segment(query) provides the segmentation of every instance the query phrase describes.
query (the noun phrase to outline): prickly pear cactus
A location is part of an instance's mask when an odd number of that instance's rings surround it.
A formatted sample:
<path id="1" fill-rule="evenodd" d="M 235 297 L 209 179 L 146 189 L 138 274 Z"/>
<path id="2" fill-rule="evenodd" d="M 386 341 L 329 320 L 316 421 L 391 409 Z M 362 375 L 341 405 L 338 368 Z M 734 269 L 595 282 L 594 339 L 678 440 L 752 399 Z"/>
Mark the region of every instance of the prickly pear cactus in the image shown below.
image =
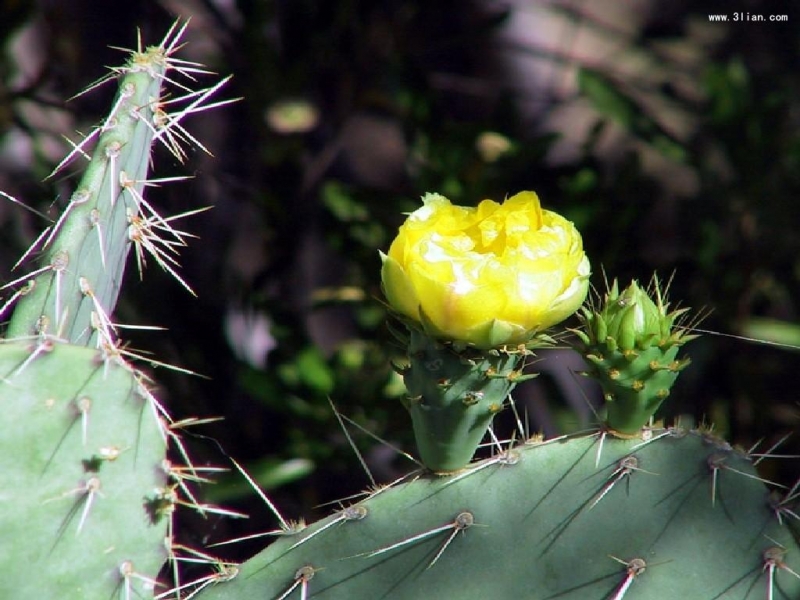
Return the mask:
<path id="1" fill-rule="evenodd" d="M 24 284 L 19 290 L 16 307 L 7 331 L 8 338 L 36 335 L 50 335 L 72 343 L 97 346 L 114 345 L 116 330 L 110 317 L 117 300 L 128 254 L 133 243 L 140 274 L 148 256 L 187 287 L 176 271 L 176 249 L 185 245 L 186 234 L 174 227 L 175 217 L 163 218 L 145 198 L 145 186 L 160 183 L 147 177 L 154 143 L 163 144 L 180 161 L 185 155 L 179 142 L 186 137 L 180 122 L 186 115 L 208 109 L 208 99 L 224 81 L 208 89 L 171 99 L 170 107 L 185 106 L 168 114 L 162 96 L 168 70 L 190 75 L 200 69 L 171 59 L 184 29 L 172 28 L 160 45 L 134 51 L 125 65 L 115 70 L 102 82 L 119 80 L 119 91 L 108 117 L 65 158 L 55 172 L 86 153 L 85 146 L 96 140 L 94 152 L 82 178 L 60 218 L 45 230 L 27 252 L 42 252 L 42 264 L 38 269 L 7 284 L 3 288 Z"/>
<path id="2" fill-rule="evenodd" d="M 678 319 L 682 312 L 669 312 L 656 279 L 648 293 L 634 283 L 620 294 L 615 283 L 600 306 L 589 305 L 583 312 L 584 330 L 575 332 L 592 371 L 606 390 L 607 418 L 594 433 L 549 441 L 530 440 L 519 447 L 494 440 L 496 455 L 493 459 L 467 464 L 482 435 L 518 376 L 518 363 L 505 347 L 455 352 L 456 345 L 429 338 L 413 324 L 409 329 L 409 366 L 403 370 L 410 397 L 406 400 L 425 471 L 409 474 L 405 483 L 376 490 L 324 520 L 300 532 L 282 520 L 281 539 L 236 570 L 222 569 L 193 588 L 206 600 L 309 597 L 331 600 L 358 598 L 560 599 L 660 599 L 667 598 L 791 600 L 800 597 L 800 548 L 786 524 L 798 519 L 799 482 L 790 490 L 761 479 L 755 467 L 765 456 L 740 452 L 703 429 L 647 426 L 688 360 L 677 353 L 694 337 Z"/>
<path id="3" fill-rule="evenodd" d="M 118 335 L 122 326 L 112 318 L 130 249 L 134 250 L 140 273 L 148 256 L 187 287 L 177 272 L 176 250 L 185 243 L 186 234 L 175 227 L 175 217 L 162 218 L 145 198 L 147 186 L 157 182 L 148 175 L 154 146 L 163 145 L 179 160 L 184 157 L 183 141 L 195 139 L 179 125 L 184 116 L 216 106 L 207 101 L 225 81 L 194 92 L 184 85 L 164 103 L 166 85 L 182 77 L 192 80 L 204 71 L 197 65 L 173 57 L 185 28 L 176 23 L 159 45 L 132 51 L 127 62 L 98 83 L 116 82 L 119 90 L 109 114 L 55 170 L 92 154 L 79 184 L 59 219 L 45 229 L 23 258 L 39 253 L 41 264 L 1 288 L 9 293 L 0 312 L 16 304 L 0 352 L 0 403 L 3 407 L 0 440 L 0 471 L 3 477 L 0 529 L 5 537 L 0 554 L 0 598 L 147 598 L 181 584 L 156 581 L 166 558 L 172 561 L 174 574 L 182 549 L 174 545 L 172 516 L 177 505 L 188 505 L 204 512 L 212 508 L 198 505 L 186 482 L 203 479 L 191 464 L 175 464 L 167 459 L 168 445 L 176 445 L 180 456 L 188 462 L 174 424 L 150 390 L 148 377 L 132 365 L 140 357 L 125 347 Z"/>
<path id="4" fill-rule="evenodd" d="M 0 393 L 5 423 L 0 441 L 0 472 L 4 473 L 0 525 L 6 540 L 0 553 L 5 575 L 0 580 L 0 598 L 110 598 L 115 589 L 151 593 L 160 567 L 166 556 L 167 518 L 148 499 L 167 484 L 164 462 L 166 445 L 146 387 L 133 370 L 95 350 L 45 340 L 0 345 Z"/>
<path id="5" fill-rule="evenodd" d="M 800 549 L 783 525 L 790 507 L 776 504 L 755 472 L 751 458 L 705 432 L 678 428 L 648 431 L 644 439 L 604 439 L 601 433 L 578 438 L 526 444 L 447 477 L 419 474 L 410 482 L 383 489 L 296 534 L 286 535 L 241 567 L 237 577 L 219 581 L 199 595 L 203 600 L 286 598 L 352 599 L 363 598 L 419 599 L 432 597 L 470 599 L 652 599 L 677 598 L 756 600 L 790 600 L 800 597 Z"/>
<path id="6" fill-rule="evenodd" d="M 5 419 L 0 437 L 1 508 L 0 598 L 169 598 L 180 599 L 393 598 L 668 599 L 795 600 L 800 597 L 800 550 L 787 525 L 799 522 L 800 481 L 790 490 L 762 479 L 755 469 L 762 456 L 738 451 L 705 430 L 647 425 L 687 361 L 677 353 L 692 337 L 668 309 L 655 282 L 656 302 L 634 284 L 620 294 L 614 285 L 601 307 L 587 307 L 579 337 L 590 365 L 606 390 L 607 416 L 599 430 L 586 435 L 497 446 L 495 458 L 469 463 L 477 445 L 521 375 L 521 363 L 543 323 L 557 323 L 581 302 L 588 286 L 589 265 L 574 227 L 554 240 L 566 247 L 543 260 L 537 251 L 523 279 L 529 292 L 539 277 L 560 283 L 536 311 L 531 327 L 461 306 L 459 316 L 483 315 L 477 329 L 461 322 L 463 331 L 487 333 L 486 343 L 428 338 L 425 326 L 409 330 L 409 366 L 402 368 L 409 390 L 408 407 L 425 467 L 306 528 L 286 521 L 264 495 L 267 506 L 280 518 L 279 540 L 241 566 L 215 560 L 212 550 L 188 548 L 175 544 L 172 517 L 177 506 L 186 504 L 202 512 L 227 512 L 197 502 L 188 482 L 202 482 L 208 469 L 191 466 L 176 431 L 193 420 L 174 423 L 150 391 L 148 378 L 129 362 L 140 358 L 121 345 L 113 315 L 128 252 L 133 248 L 140 272 L 148 256 L 187 287 L 177 272 L 176 250 L 188 235 L 157 213 L 145 198 L 152 146 L 161 142 L 180 160 L 182 140 L 195 140 L 179 125 L 183 116 L 225 103 L 207 102 L 224 82 L 169 100 L 174 112 L 166 114 L 163 87 L 172 74 L 201 74 L 201 67 L 172 58 L 183 30 L 175 26 L 159 46 L 138 50 L 108 78 L 119 82 L 119 92 L 108 117 L 59 167 L 96 145 L 84 176 L 61 217 L 44 231 L 28 252 L 41 255 L 41 265 L 2 287 L 10 293 L 0 312 L 17 303 L 0 354 L 0 399 Z M 439 290 L 453 307 L 453 290 L 482 289 L 480 276 L 489 272 L 520 280 L 514 261 L 498 269 L 460 269 L 458 281 L 431 279 L 426 290 Z M 554 230 L 539 217 L 505 219 L 482 231 L 494 234 L 510 223 L 515 234 L 488 236 L 528 249 L 533 224 L 547 238 Z M 404 275 L 420 265 L 389 263 L 388 272 L 411 318 L 429 294 L 411 293 Z M 178 565 L 182 560 L 216 567 L 193 581 L 180 582 Z M 522 216 L 535 194 L 518 194 L 515 208 Z M 466 247 L 461 239 L 449 249 L 445 267 Z M 171 561 L 172 582 L 157 580 L 165 560 Z M 175 464 L 165 457 L 172 446 L 187 464 Z M 498 346 L 496 333 L 513 334 Z"/>

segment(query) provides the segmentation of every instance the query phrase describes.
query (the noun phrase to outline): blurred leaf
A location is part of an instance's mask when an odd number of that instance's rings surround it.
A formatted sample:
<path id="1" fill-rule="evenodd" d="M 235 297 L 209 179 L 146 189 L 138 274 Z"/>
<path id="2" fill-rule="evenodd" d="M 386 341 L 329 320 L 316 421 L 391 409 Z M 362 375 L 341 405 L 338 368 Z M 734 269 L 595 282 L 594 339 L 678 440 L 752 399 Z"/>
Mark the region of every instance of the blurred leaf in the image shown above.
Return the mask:
<path id="1" fill-rule="evenodd" d="M 652 144 L 662 155 L 671 160 L 679 163 L 686 162 L 688 155 L 687 151 L 683 145 L 672 139 L 668 136 L 662 134 L 658 134 L 652 137 Z"/>
<path id="2" fill-rule="evenodd" d="M 308 476 L 315 470 L 315 465 L 311 460 L 298 458 L 286 460 L 282 460 L 271 457 L 267 457 L 248 464 L 244 467 L 246 471 L 262 490 L 268 490 L 278 488 Z M 242 476 L 238 471 L 232 470 L 224 476 L 216 479 L 216 484 L 204 487 L 204 499 L 214 504 L 224 504 L 236 499 L 251 496 L 254 492 L 252 486 Z"/>
<path id="3" fill-rule="evenodd" d="M 713 64 L 709 66 L 705 74 L 704 81 L 710 103 L 710 115 L 715 121 L 722 122 L 737 118 L 746 112 L 746 108 L 749 104 L 750 96 L 750 81 L 748 72 L 742 61 L 737 58 L 730 61 L 726 64 Z"/>
<path id="4" fill-rule="evenodd" d="M 588 98 L 597 111 L 617 122 L 628 130 L 632 130 L 639 110 L 635 103 L 627 96 L 619 91 L 614 83 L 602 74 L 591 69 L 581 68 L 578 72 L 577 78 L 580 92 Z"/>
<path id="5" fill-rule="evenodd" d="M 296 387 L 303 385 L 323 396 L 328 395 L 333 391 L 335 384 L 335 377 L 320 350 L 314 346 L 308 346 L 300 351 L 293 362 L 281 365 L 279 369 L 281 376 L 287 383 Z"/>
<path id="6" fill-rule="evenodd" d="M 561 184 L 562 189 L 571 196 L 575 196 L 588 193 L 594 190 L 599 184 L 599 177 L 596 170 L 588 167 L 579 170 L 569 176 L 563 178 Z"/>
<path id="7" fill-rule="evenodd" d="M 779 348 L 789 350 L 800 351 L 800 324 L 770 318 L 760 317 L 751 317 L 743 323 L 741 329 L 742 335 L 753 339 L 777 344 Z"/>
<path id="8" fill-rule="evenodd" d="M 654 118 L 650 117 L 634 99 L 620 90 L 618 84 L 598 71 L 583 68 L 578 71 L 579 90 L 588 98 L 599 113 L 617 122 L 629 132 L 645 141 L 667 158 L 676 162 L 684 162 L 687 158 L 687 151 L 680 142 L 672 137 Z"/>
<path id="9" fill-rule="evenodd" d="M 358 221 L 363 221 L 369 218 L 369 214 L 363 204 L 356 200 L 346 187 L 338 181 L 330 180 L 325 183 L 322 190 L 322 200 L 324 204 L 337 219 L 343 222 Z"/>
<path id="10" fill-rule="evenodd" d="M 2 0 L 0 3 L 0 15 L 3 15 L 0 19 L 0 43 L 5 43 L 6 38 L 31 17 L 36 4 L 22 0 Z"/>

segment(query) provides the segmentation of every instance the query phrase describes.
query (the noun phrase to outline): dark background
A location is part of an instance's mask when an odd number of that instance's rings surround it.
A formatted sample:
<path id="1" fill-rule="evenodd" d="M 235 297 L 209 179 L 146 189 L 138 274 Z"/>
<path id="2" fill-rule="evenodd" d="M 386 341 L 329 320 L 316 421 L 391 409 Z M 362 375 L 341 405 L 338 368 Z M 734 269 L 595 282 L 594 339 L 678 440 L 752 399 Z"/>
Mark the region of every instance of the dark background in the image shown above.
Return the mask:
<path id="1" fill-rule="evenodd" d="M 798 350 L 769 345 L 770 341 L 799 346 L 800 229 L 800 14 L 789 2 L 726 1 L 546 2 L 364 0 L 58 2 L 0 1 L 0 14 L 0 188 L 53 215 L 70 195 L 74 178 L 43 179 L 69 148 L 63 140 L 98 123 L 114 98 L 112 85 L 66 102 L 126 56 L 109 46 L 133 48 L 138 27 L 146 44 L 157 44 L 176 17 L 191 18 L 182 57 L 234 78 L 218 99 L 241 97 L 239 102 L 186 122 L 215 158 L 193 150 L 185 167 L 165 152 L 155 154 L 156 176 L 191 173 L 194 179 L 152 190 L 151 200 L 169 215 L 207 205 L 215 208 L 181 225 L 200 237 L 182 253 L 182 275 L 199 294 L 196 300 L 152 264 L 141 283 L 132 269 L 117 314 L 119 322 L 165 325 L 169 332 L 131 335 L 132 345 L 210 378 L 202 379 L 158 370 L 159 396 L 177 418 L 222 416 L 224 421 L 189 429 L 188 447 L 198 464 L 229 466 L 224 452 L 242 462 L 289 518 L 315 518 L 332 510 L 318 505 L 356 493 L 370 484 L 328 403 L 375 435 L 413 454 L 408 418 L 398 400 L 404 389 L 388 363 L 402 354 L 387 330 L 380 298 L 378 249 L 386 250 L 403 217 L 426 191 L 438 191 L 461 205 L 535 189 L 545 205 L 576 222 L 594 267 L 593 284 L 602 292 L 606 276 L 647 282 L 654 270 L 671 282 L 672 301 L 707 313 L 702 329 L 759 339 L 760 344 L 709 334 L 688 346 L 694 364 L 681 376 L 662 416 L 687 415 L 741 446 L 767 449 L 799 427 Z M 590 427 L 597 390 L 574 375 L 581 362 L 564 350 L 537 364 L 545 374 L 515 393 L 533 431 L 554 435 Z M 229 476 L 199 492 L 204 499 L 251 513 L 248 523 L 186 518 L 179 531 L 192 543 L 213 542 L 275 527 L 275 521 L 239 477 Z M 40 219 L 6 202 L 0 205 L 0 272 L 6 273 L 44 225 Z M 349 430 L 378 482 L 392 481 L 413 464 L 352 425 Z M 788 15 L 788 22 L 710 23 L 708 13 Z M 797 460 L 762 462 L 764 476 L 790 485 L 798 475 Z M 267 542 L 219 548 L 225 557 L 243 558 Z M 800 455 L 796 435 L 777 451 Z M 500 418 L 497 432 L 508 435 L 512 420 Z"/>

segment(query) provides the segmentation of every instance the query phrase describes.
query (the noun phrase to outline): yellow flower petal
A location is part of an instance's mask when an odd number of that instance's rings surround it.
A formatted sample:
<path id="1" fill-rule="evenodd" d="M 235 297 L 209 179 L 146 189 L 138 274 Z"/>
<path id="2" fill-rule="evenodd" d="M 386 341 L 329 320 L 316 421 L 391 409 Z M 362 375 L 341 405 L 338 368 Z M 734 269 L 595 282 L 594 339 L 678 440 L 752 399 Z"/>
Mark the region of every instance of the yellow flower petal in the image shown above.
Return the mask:
<path id="1" fill-rule="evenodd" d="M 579 308 L 586 296 L 590 271 L 589 262 L 583 251 L 581 238 L 573 224 L 554 212 L 542 210 L 537 195 L 532 192 L 520 192 L 501 204 L 487 199 L 474 208 L 454 206 L 440 194 L 427 194 L 420 209 L 412 213 L 401 227 L 384 260 L 382 276 L 387 299 L 395 310 L 419 322 L 434 335 L 470 343 L 483 348 L 524 342 L 540 331 L 562 321 Z"/>

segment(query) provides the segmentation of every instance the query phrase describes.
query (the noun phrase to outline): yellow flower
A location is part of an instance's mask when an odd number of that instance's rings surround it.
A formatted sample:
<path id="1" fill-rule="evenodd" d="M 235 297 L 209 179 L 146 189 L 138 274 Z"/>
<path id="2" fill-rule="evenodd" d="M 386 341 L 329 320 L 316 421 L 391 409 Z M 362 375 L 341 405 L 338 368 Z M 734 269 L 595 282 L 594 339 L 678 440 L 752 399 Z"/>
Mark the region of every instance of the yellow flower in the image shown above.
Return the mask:
<path id="1" fill-rule="evenodd" d="M 393 309 L 420 324 L 429 335 L 470 343 L 484 349 L 527 342 L 537 333 L 564 320 L 579 308 L 587 295 L 590 264 L 583 250 L 581 236 L 572 223 L 556 213 L 542 209 L 535 192 L 520 192 L 501 204 L 485 199 L 475 208 L 453 206 L 447 198 L 437 194 L 426 194 L 423 206 L 409 215 L 391 246 L 388 255 L 383 255 L 382 279 L 386 296 Z"/>

